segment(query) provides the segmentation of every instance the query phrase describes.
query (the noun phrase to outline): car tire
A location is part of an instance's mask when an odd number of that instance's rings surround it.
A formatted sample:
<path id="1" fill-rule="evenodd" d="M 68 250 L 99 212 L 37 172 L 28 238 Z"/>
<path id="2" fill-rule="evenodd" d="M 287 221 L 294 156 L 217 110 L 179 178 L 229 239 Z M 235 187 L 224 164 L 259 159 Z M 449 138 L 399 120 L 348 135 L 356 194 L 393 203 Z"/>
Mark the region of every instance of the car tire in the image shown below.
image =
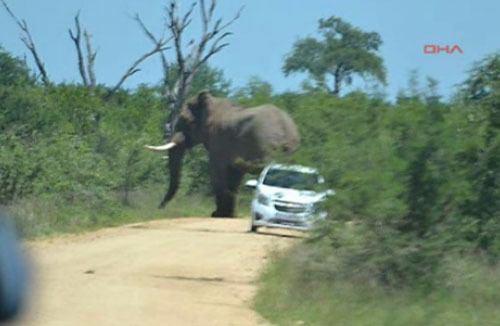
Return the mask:
<path id="1" fill-rule="evenodd" d="M 250 232 L 256 233 L 258 229 L 258 226 L 257 226 L 252 223 L 250 228 Z"/>

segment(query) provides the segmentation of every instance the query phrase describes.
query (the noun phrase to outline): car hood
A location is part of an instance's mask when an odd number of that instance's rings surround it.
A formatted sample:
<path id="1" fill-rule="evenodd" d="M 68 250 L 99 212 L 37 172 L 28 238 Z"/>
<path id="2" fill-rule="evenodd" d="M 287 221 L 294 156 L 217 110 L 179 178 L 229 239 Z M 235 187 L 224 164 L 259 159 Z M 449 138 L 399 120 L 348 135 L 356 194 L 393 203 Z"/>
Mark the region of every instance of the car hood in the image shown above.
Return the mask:
<path id="1" fill-rule="evenodd" d="M 258 192 L 267 197 L 273 200 L 279 200 L 296 203 L 303 204 L 309 204 L 317 202 L 323 200 L 326 196 L 325 192 L 318 192 L 306 190 L 299 190 L 286 188 L 282 188 L 263 185 L 261 184 L 258 188 Z"/>

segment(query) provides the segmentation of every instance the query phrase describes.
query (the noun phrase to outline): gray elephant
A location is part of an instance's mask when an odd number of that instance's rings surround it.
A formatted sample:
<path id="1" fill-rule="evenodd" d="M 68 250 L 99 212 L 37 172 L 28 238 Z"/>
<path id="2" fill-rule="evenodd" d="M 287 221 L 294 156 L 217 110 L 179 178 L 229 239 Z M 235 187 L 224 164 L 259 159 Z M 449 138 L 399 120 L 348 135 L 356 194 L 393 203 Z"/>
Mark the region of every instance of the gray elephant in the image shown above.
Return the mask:
<path id="1" fill-rule="evenodd" d="M 161 146 L 146 146 L 149 150 L 158 151 L 169 151 L 170 186 L 160 205 L 162 209 L 174 196 L 179 186 L 181 174 L 182 162 L 185 151 L 198 144 L 203 144 L 208 152 L 211 181 L 216 198 L 216 210 L 212 213 L 212 217 L 233 217 L 235 213 L 235 199 L 238 189 L 243 177 L 252 167 L 261 166 L 274 151 L 289 153 L 295 151 L 299 144 L 300 138 L 295 124 L 288 114 L 273 105 L 266 105 L 250 108 L 243 108 L 231 103 L 228 99 L 214 97 L 204 90 L 197 96 L 189 100 L 181 111 L 170 142 Z"/>

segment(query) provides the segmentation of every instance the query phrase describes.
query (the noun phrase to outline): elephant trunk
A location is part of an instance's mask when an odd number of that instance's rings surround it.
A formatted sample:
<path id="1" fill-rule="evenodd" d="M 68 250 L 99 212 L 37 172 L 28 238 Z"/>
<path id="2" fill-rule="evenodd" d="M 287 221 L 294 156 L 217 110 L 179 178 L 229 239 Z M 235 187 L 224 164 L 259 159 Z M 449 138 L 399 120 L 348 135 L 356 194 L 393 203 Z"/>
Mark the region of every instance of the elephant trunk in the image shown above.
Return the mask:
<path id="1" fill-rule="evenodd" d="M 174 197 L 179 187 L 181 177 L 182 163 L 185 151 L 184 146 L 177 146 L 169 151 L 169 170 L 170 175 L 169 188 L 160 204 L 159 208 L 164 208 L 167 203 Z"/>

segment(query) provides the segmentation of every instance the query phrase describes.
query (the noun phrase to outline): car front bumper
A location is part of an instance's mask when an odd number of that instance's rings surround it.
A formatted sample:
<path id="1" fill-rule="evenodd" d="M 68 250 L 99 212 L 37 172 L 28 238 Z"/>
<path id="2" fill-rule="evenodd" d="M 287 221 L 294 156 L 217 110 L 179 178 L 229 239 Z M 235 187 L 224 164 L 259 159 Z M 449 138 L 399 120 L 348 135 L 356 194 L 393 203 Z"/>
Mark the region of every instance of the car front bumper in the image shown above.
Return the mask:
<path id="1" fill-rule="evenodd" d="M 310 230 L 315 221 L 319 219 L 323 219 L 327 216 L 325 212 L 317 213 L 310 211 L 306 211 L 299 213 L 295 213 L 278 211 L 273 205 L 262 205 L 256 200 L 252 200 L 252 226 L 262 226 L 276 228 L 292 229 L 305 231 Z"/>

